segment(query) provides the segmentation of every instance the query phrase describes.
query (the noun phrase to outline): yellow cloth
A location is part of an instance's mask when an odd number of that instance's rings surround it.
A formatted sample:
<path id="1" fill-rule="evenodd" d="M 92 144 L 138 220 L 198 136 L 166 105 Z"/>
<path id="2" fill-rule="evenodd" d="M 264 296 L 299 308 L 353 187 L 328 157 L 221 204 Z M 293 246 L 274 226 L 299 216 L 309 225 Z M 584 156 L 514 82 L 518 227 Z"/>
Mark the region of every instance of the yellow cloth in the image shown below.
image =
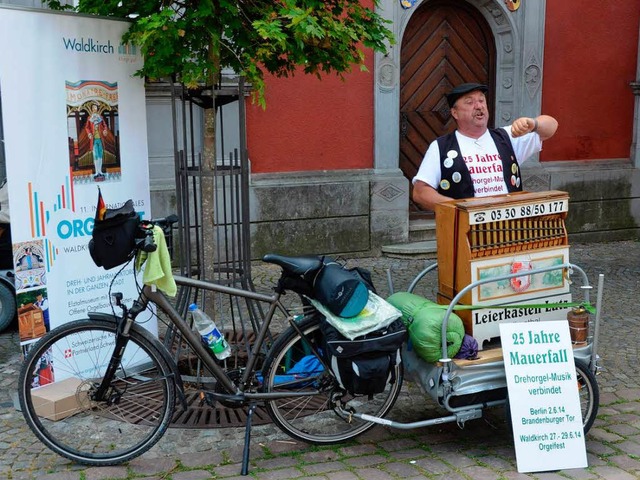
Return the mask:
<path id="1" fill-rule="evenodd" d="M 176 295 L 177 287 L 172 272 L 171 261 L 165 238 L 164 233 L 159 226 L 154 226 L 153 235 L 154 241 L 157 247 L 155 251 L 148 253 L 140 250 L 136 259 L 136 270 L 140 271 L 144 263 L 143 283 L 147 285 L 155 285 L 163 292 L 172 297 Z"/>

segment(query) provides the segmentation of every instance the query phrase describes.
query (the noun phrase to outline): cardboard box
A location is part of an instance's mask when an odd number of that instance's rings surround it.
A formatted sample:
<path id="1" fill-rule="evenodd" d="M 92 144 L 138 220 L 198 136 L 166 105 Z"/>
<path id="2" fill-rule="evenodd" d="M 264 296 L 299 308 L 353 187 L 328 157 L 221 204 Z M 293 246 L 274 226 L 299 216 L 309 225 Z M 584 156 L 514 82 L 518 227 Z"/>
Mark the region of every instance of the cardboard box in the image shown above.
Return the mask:
<path id="1" fill-rule="evenodd" d="M 84 392 L 78 394 L 78 388 L 82 382 L 76 378 L 72 377 L 67 379 L 49 384 L 32 390 L 31 394 L 34 407 L 36 412 L 39 416 L 47 419 L 56 421 L 72 415 L 78 412 L 84 408 L 81 404 L 87 404 L 82 396 L 87 396 Z"/>

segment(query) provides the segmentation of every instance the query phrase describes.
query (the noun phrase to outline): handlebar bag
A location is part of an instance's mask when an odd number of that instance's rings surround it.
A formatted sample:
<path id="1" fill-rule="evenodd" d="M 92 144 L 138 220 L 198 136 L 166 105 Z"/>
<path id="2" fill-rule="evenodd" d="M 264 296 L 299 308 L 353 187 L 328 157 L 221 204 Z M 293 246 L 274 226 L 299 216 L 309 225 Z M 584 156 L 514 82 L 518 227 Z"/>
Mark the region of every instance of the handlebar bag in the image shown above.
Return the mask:
<path id="1" fill-rule="evenodd" d="M 399 318 L 383 328 L 351 340 L 345 337 L 334 327 L 330 323 L 323 319 L 319 325 L 324 339 L 324 351 L 325 358 L 337 380 L 346 391 L 352 394 L 371 395 L 383 392 L 387 385 L 395 382 L 395 366 L 401 363 L 400 349 L 407 336 L 407 331 L 401 319 Z"/>
<path id="2" fill-rule="evenodd" d="M 106 209 L 103 220 L 95 222 L 92 234 L 92 238 L 89 243 L 89 252 L 95 264 L 108 270 L 124 263 L 130 259 L 134 250 L 139 217 L 134 209 L 132 200 L 128 200 L 123 206 L 117 209 Z"/>
<path id="3" fill-rule="evenodd" d="M 364 309 L 368 301 L 369 295 L 369 290 L 363 278 L 356 272 L 346 269 L 340 264 L 336 262 L 326 262 L 316 275 L 313 282 L 313 296 L 329 310 L 334 314 L 346 318 L 356 316 Z"/>

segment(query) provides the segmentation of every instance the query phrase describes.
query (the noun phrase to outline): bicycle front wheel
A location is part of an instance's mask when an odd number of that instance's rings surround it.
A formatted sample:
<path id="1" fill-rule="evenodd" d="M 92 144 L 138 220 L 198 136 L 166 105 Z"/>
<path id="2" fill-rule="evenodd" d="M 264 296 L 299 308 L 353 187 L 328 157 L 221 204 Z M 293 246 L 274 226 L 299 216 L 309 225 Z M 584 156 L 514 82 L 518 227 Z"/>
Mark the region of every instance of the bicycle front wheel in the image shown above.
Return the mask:
<path id="1" fill-rule="evenodd" d="M 96 399 L 95 394 L 113 354 L 116 336 L 116 323 L 104 320 L 79 320 L 67 324 L 53 330 L 37 342 L 29 351 L 22 368 L 19 380 L 19 396 L 22 412 L 29 427 L 44 444 L 55 452 L 77 463 L 99 466 L 119 464 L 144 453 L 160 439 L 170 422 L 175 404 L 175 385 L 170 368 L 152 337 L 133 328 L 121 361 L 103 399 Z"/>
<path id="2" fill-rule="evenodd" d="M 395 366 L 395 382 L 387 384 L 384 392 L 371 396 L 351 395 L 341 390 L 334 377 L 322 367 L 309 345 L 313 345 L 317 351 L 322 348 L 322 336 L 320 330 L 320 314 L 305 316 L 298 324 L 307 342 L 291 326 L 280 335 L 266 357 L 263 369 L 264 381 L 264 392 L 292 393 L 290 397 L 266 402 L 266 408 L 275 424 L 290 436 L 308 443 L 324 445 L 342 442 L 360 435 L 373 427 L 375 423 L 342 416 L 336 408 L 339 404 L 343 410 L 353 411 L 378 417 L 384 417 L 392 407 L 398 397 L 402 384 L 403 372 L 401 363 Z M 299 395 L 304 393 L 314 391 L 318 393 L 307 395 Z"/>

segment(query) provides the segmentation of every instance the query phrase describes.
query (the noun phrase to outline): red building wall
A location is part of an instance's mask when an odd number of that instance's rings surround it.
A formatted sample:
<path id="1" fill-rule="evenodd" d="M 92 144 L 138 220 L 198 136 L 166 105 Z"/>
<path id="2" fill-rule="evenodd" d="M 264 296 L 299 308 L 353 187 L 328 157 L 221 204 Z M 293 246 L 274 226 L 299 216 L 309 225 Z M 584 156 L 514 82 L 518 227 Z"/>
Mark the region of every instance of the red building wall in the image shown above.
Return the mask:
<path id="1" fill-rule="evenodd" d="M 249 105 L 247 109 L 247 141 L 252 173 L 372 168 L 373 164 L 373 54 L 366 59 L 369 72 L 361 72 L 357 68 L 343 81 L 335 76 L 323 76 L 321 81 L 315 76 L 300 74 L 290 78 L 270 78 L 266 83 L 266 111 L 257 105 Z"/>
<path id="2" fill-rule="evenodd" d="M 559 128 L 555 136 L 545 143 L 541 156 L 542 161 L 629 158 L 632 138 L 634 99 L 629 83 L 635 80 L 638 48 L 638 21 L 640 17 L 640 0 L 620 2 L 572 2 L 554 0 L 546 2 L 546 18 L 544 71 L 542 97 L 542 112 L 557 117 Z"/>

